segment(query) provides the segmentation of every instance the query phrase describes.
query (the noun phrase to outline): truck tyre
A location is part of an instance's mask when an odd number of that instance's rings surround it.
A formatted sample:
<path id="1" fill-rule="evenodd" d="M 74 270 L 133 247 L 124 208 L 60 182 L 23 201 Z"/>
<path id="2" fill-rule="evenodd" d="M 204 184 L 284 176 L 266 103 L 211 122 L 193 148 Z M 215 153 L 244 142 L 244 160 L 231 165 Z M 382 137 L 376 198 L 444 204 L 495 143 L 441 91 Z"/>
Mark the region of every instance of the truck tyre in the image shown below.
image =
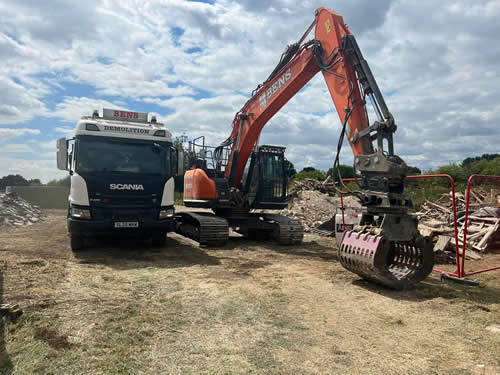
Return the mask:
<path id="1" fill-rule="evenodd" d="M 72 234 L 70 236 L 71 248 L 73 252 L 77 252 L 81 251 L 85 249 L 85 242 L 84 237 Z"/>
<path id="2" fill-rule="evenodd" d="M 167 237 L 166 233 L 162 233 L 160 234 L 156 234 L 152 236 L 152 245 L 155 247 L 161 247 L 165 246 Z"/>

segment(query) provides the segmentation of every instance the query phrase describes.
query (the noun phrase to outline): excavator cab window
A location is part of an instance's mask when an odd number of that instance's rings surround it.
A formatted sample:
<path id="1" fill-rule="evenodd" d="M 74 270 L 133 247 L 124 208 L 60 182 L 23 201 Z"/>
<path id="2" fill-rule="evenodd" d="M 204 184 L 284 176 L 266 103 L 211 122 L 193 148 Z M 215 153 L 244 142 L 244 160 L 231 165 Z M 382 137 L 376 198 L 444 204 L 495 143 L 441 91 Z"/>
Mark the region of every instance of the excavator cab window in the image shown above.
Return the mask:
<path id="1" fill-rule="evenodd" d="M 286 191 L 287 181 L 285 169 L 284 147 L 268 146 L 260 146 L 258 153 L 259 175 L 259 188 L 257 194 L 257 201 L 264 204 L 269 203 L 280 203 L 286 201 Z"/>
<path id="2" fill-rule="evenodd" d="M 247 180 L 249 176 L 251 167 L 254 167 L 253 158 L 253 152 L 251 156 L 252 157 L 249 157 L 244 169 L 242 180 L 244 186 L 247 186 L 248 183 Z M 248 189 L 249 188 L 245 189 L 248 190 Z"/>

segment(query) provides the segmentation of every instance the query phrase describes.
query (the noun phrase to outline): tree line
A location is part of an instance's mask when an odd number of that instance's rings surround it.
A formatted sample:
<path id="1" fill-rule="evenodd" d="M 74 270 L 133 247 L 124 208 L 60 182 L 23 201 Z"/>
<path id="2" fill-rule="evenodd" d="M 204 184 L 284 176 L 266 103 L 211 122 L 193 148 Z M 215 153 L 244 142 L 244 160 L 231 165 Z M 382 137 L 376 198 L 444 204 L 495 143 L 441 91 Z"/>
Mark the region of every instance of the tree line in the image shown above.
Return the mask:
<path id="1" fill-rule="evenodd" d="M 7 186 L 38 186 L 42 185 L 41 180 L 37 178 L 33 179 L 25 179 L 22 175 L 16 174 L 11 174 L 0 178 L 0 191 L 4 191 Z M 67 177 L 60 179 L 54 179 L 48 182 L 47 185 L 52 186 L 70 186 L 70 176 L 68 175 Z"/>
<path id="2" fill-rule="evenodd" d="M 500 176 L 500 154 L 483 154 L 482 156 L 474 157 L 469 157 L 465 159 L 460 163 L 453 163 L 436 168 L 422 171 L 416 167 L 409 167 L 408 175 L 435 174 L 448 174 L 452 176 L 458 187 L 464 187 L 472 174 L 491 175 Z M 305 167 L 299 172 L 291 176 L 291 182 L 299 181 L 308 178 L 324 181 L 330 175 L 335 181 L 339 181 L 338 172 L 331 168 L 326 171 L 317 169 L 313 167 Z M 339 165 L 341 178 L 350 178 L 359 177 L 352 167 L 347 165 Z M 448 184 L 447 180 L 442 183 Z"/>
<path id="3" fill-rule="evenodd" d="M 450 174 L 458 185 L 465 185 L 472 174 L 489 175 L 500 176 L 500 154 L 483 154 L 482 156 L 476 157 L 470 157 L 463 160 L 461 164 L 454 163 L 437 168 L 434 173 Z"/>
<path id="4" fill-rule="evenodd" d="M 465 159 L 460 163 L 453 163 L 433 169 L 422 171 L 418 168 L 414 167 L 409 167 L 409 175 L 432 174 L 448 174 L 452 176 L 458 187 L 464 187 L 471 174 L 495 175 L 500 176 L 500 154 L 484 154 L 477 157 L 469 157 Z M 305 167 L 298 173 L 291 161 L 287 161 L 286 171 L 291 183 L 308 178 L 324 181 L 329 176 L 338 182 L 338 171 L 334 171 L 332 167 L 326 171 L 317 169 L 313 167 Z M 4 191 L 6 186 L 32 186 L 41 185 L 40 179 L 26 179 L 17 173 L 16 175 L 10 175 L 0 178 L 0 191 Z M 341 178 L 353 178 L 359 176 L 351 166 L 345 165 L 339 165 Z M 53 179 L 46 184 L 52 186 L 70 186 L 70 177 L 69 175 L 61 179 Z M 182 191 L 183 183 L 183 175 L 176 177 L 176 184 Z M 448 182 L 444 181 L 445 185 Z"/>

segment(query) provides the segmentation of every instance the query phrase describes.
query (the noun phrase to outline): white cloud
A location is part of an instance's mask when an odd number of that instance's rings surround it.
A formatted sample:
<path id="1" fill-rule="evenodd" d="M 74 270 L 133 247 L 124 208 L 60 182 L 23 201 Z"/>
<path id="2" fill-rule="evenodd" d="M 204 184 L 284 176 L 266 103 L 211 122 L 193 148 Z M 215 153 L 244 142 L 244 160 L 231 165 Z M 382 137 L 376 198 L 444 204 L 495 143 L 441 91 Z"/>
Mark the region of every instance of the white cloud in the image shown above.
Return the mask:
<path id="1" fill-rule="evenodd" d="M 29 153 L 34 152 L 32 148 L 26 144 L 12 143 L 8 143 L 10 144 L 2 145 L 0 148 L 0 153 Z"/>
<path id="2" fill-rule="evenodd" d="M 55 151 L 50 151 L 41 153 L 40 156 L 41 159 L 45 159 L 56 160 L 56 151 L 54 150 Z"/>
<path id="3" fill-rule="evenodd" d="M 92 115 L 94 109 L 97 109 L 102 117 L 102 108 L 128 109 L 120 105 L 112 103 L 106 100 L 95 99 L 86 97 L 68 97 L 63 98 L 61 102 L 57 104 L 54 110 L 47 114 L 47 117 L 52 117 L 61 119 L 67 122 L 76 124 L 77 121 L 83 116 L 88 116 Z M 61 132 L 65 132 L 64 128 L 57 128 L 54 130 Z"/>
<path id="4" fill-rule="evenodd" d="M 48 141 L 46 141 L 37 143 L 40 148 L 40 149 L 47 150 L 56 150 L 56 139 Z"/>
<path id="5" fill-rule="evenodd" d="M 55 157 L 39 160 L 40 159 L 32 160 L 20 157 L 5 156 L 0 156 L 0 175 L 5 176 L 11 174 L 19 174 L 28 179 L 39 178 L 45 183 L 52 179 L 66 177 L 67 172 L 57 170 L 55 167 L 56 164 Z"/>
<path id="6" fill-rule="evenodd" d="M 24 136 L 29 134 L 33 135 L 37 135 L 40 134 L 40 130 L 38 129 L 22 128 L 0 128 L 0 139 L 5 140 L 8 138 L 19 137 Z"/>
<path id="7" fill-rule="evenodd" d="M 234 114 L 242 107 L 252 90 L 270 74 L 287 44 L 296 41 L 313 19 L 315 8 L 324 4 L 321 0 L 295 1 L 287 0 L 217 1 L 214 5 L 176 0 L 132 3 L 114 0 L 103 2 L 91 1 L 78 4 L 68 0 L 62 0 L 57 3 L 25 1 L 0 3 L 0 55 L 3 65 L 0 74 L 0 124 L 14 124 L 12 128 L 32 119 L 48 117 L 54 120 L 53 132 L 70 136 L 74 133 L 73 125 L 82 116 L 104 107 L 138 110 L 134 105 L 155 106 L 159 118 L 176 136 L 185 133 L 192 137 L 206 134 L 208 143 L 216 144 L 229 135 Z M 389 1 L 338 0 L 334 5 L 354 34 L 379 83 L 398 125 L 395 137 L 396 149 L 411 164 L 426 168 L 484 153 L 498 152 L 500 105 L 498 99 L 500 46 L 495 39 L 499 31 L 500 6 L 495 1 L 439 3 L 423 0 L 416 3 L 399 0 Z M 299 168 L 311 164 L 326 170 L 332 163 L 341 124 L 322 78 L 319 74 L 271 120 L 262 132 L 261 143 L 286 144 L 288 157 Z M 349 147 L 345 145 L 341 159 L 349 164 L 352 159 Z M 72 85 L 83 85 L 85 92 L 72 91 Z M 9 129 L 3 129 L 6 137 L 12 136 Z M 198 53 L 187 53 L 190 48 L 197 48 Z"/>
<path id="8" fill-rule="evenodd" d="M 75 130 L 74 128 L 62 127 L 57 127 L 53 129 L 56 131 L 56 132 L 64 134 L 66 137 L 70 137 L 74 134 Z"/>
<path id="9" fill-rule="evenodd" d="M 230 95 L 221 95 L 211 98 L 206 98 L 198 100 L 188 97 L 178 97 L 166 100 L 156 102 L 156 104 L 175 110 L 174 113 L 159 118 L 169 129 L 175 135 L 181 135 L 184 131 L 189 137 L 194 138 L 203 135 L 207 137 L 208 143 L 212 144 L 216 144 L 228 137 L 231 131 L 231 126 L 233 118 L 235 114 L 235 109 L 240 107 L 246 102 L 247 98 L 241 95 L 234 94 Z"/>
<path id="10" fill-rule="evenodd" d="M 34 87 L 35 83 L 28 79 L 23 82 L 24 84 L 14 82 L 11 78 L 4 76 L 0 72 L 0 124 L 12 124 L 21 123 L 31 119 L 36 116 L 42 114 L 45 110 L 45 106 L 40 99 L 42 94 L 47 94 L 47 91 Z"/>

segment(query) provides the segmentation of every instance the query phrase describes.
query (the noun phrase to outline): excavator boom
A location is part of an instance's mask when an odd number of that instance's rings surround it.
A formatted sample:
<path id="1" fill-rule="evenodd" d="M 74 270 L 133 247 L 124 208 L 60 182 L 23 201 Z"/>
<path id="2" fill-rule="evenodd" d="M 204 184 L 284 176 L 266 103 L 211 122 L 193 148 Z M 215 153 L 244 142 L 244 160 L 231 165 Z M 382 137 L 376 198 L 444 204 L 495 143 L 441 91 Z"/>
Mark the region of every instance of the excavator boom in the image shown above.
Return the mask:
<path id="1" fill-rule="evenodd" d="M 289 47 L 282 60 L 289 59 L 288 63 L 279 65 L 265 83 L 260 87 L 256 91 L 234 118 L 231 136 L 233 142 L 231 154 L 224 176 L 230 180 L 230 184 L 236 186 L 240 183 L 247 160 L 260 135 L 263 128 L 274 115 L 303 87 L 321 70 L 337 112 L 342 120 L 348 117 L 348 124 L 346 128 L 347 135 L 354 135 L 369 127 L 367 115 L 363 104 L 365 99 L 357 87 L 358 81 L 354 70 L 351 56 L 342 52 L 347 36 L 352 36 L 340 15 L 326 8 L 319 8 L 316 12 L 315 20 L 308 31 L 315 25 L 315 40 L 302 44 L 297 43 Z M 354 155 L 364 155 L 374 153 L 370 139 L 363 138 L 357 143 L 350 142 Z"/>

